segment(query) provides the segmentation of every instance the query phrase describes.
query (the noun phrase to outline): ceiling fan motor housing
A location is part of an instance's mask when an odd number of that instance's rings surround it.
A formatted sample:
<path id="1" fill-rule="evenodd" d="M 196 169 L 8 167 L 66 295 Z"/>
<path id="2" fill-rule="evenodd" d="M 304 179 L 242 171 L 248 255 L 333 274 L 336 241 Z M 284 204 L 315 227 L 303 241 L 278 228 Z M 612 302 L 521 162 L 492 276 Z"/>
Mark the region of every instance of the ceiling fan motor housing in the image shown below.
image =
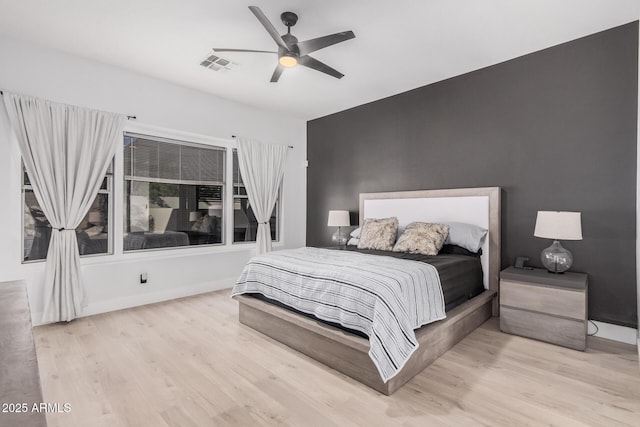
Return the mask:
<path id="1" fill-rule="evenodd" d="M 297 37 L 296 37 L 289 33 L 288 33 L 281 36 L 288 48 L 288 52 L 282 48 L 279 48 L 279 56 L 288 53 L 292 56 L 298 57 L 300 52 L 297 45 L 298 41 Z"/>
<path id="2" fill-rule="evenodd" d="M 287 46 L 288 51 L 281 47 L 279 47 L 278 55 L 280 64 L 290 67 L 297 64 L 300 52 L 297 45 L 298 39 L 290 33 L 291 27 L 297 23 L 299 17 L 295 13 L 288 11 L 281 13 L 281 19 L 284 25 L 287 26 L 287 33 L 280 36 Z M 289 57 L 294 59 L 286 62 L 280 59 L 284 57 Z"/>

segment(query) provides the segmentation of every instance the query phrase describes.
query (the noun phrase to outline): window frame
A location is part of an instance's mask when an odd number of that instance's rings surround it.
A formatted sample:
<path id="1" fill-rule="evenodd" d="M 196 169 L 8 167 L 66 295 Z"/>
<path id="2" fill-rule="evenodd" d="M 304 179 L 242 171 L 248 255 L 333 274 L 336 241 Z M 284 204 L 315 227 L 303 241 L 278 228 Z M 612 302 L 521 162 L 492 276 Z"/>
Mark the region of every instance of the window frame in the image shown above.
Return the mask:
<path id="1" fill-rule="evenodd" d="M 231 151 L 232 162 L 231 171 L 233 178 L 231 183 L 232 203 L 231 207 L 232 217 L 230 218 L 231 226 L 231 237 L 232 235 L 231 244 L 234 245 L 242 245 L 255 244 L 257 241 L 235 241 L 234 237 L 235 221 L 235 217 L 234 208 L 236 199 L 248 199 L 248 195 L 236 195 L 236 188 L 245 188 L 246 193 L 246 186 L 243 184 L 236 185 L 235 180 L 235 176 L 233 176 L 233 167 L 235 163 L 232 159 L 237 158 L 237 148 L 233 148 Z M 282 191 L 282 185 L 280 185 L 278 192 L 278 196 L 276 200 L 275 208 L 276 212 L 276 239 L 271 241 L 278 244 L 281 240 L 281 229 L 282 213 L 281 209 Z M 239 164 L 238 164 L 238 172 L 240 175 Z"/>
<path id="2" fill-rule="evenodd" d="M 233 149 L 237 149 L 236 141 L 232 138 L 217 137 L 129 120 L 125 122 L 123 131 L 119 134 L 123 144 L 125 133 L 147 136 L 156 139 L 165 139 L 198 145 L 213 146 L 226 149 L 224 183 L 223 187 L 224 215 L 222 227 L 223 244 L 199 245 L 153 249 L 138 251 L 124 251 L 123 244 L 124 216 L 124 161 L 122 149 L 117 149 L 111 164 L 108 187 L 110 191 L 109 198 L 109 253 L 82 255 L 80 261 L 82 265 L 107 265 L 111 263 L 118 264 L 122 262 L 143 262 L 195 256 L 249 251 L 256 242 L 241 242 L 233 243 L 233 211 Z M 42 268 L 41 260 L 24 260 L 25 236 L 23 174 L 19 179 L 21 195 L 20 226 L 20 262 L 33 268 Z M 284 247 L 285 230 L 283 227 L 285 210 L 283 197 L 285 185 L 281 185 L 278 200 L 278 240 L 274 242 L 274 247 Z"/>
<path id="3" fill-rule="evenodd" d="M 107 252 L 103 253 L 80 255 L 81 259 L 109 256 L 114 255 L 114 211 L 113 183 L 115 163 L 115 155 L 111 160 L 110 164 L 105 174 L 106 184 L 106 189 L 99 188 L 96 198 L 101 194 L 107 194 L 107 199 L 109 220 L 107 230 L 108 235 L 107 242 Z M 25 177 L 27 174 L 24 162 L 21 157 L 21 209 L 21 264 L 29 264 L 42 262 L 46 262 L 46 257 L 41 259 L 27 260 L 24 259 L 25 244 L 25 218 L 24 211 L 26 200 L 26 191 L 33 191 L 33 185 L 25 183 Z"/>
<path id="4" fill-rule="evenodd" d="M 123 144 L 126 137 L 136 137 L 170 144 L 221 151 L 223 152 L 222 175 L 225 181 L 213 183 L 209 181 L 181 180 L 158 178 L 142 177 L 145 179 L 135 178 L 126 174 L 125 160 L 123 147 L 119 149 L 122 154 L 122 198 L 121 202 L 122 212 L 122 223 L 120 239 L 121 247 L 121 253 L 126 256 L 132 254 L 159 253 L 177 250 L 186 250 L 227 247 L 227 226 L 228 208 L 227 193 L 228 151 L 232 148 L 224 144 L 210 142 L 212 143 L 195 142 L 187 136 L 177 135 L 173 137 L 160 136 L 153 132 L 125 129 L 122 134 Z M 127 181 L 132 181 L 154 183 L 163 183 L 181 185 L 221 186 L 222 217 L 221 222 L 221 242 L 217 243 L 163 247 L 157 248 L 125 250 L 124 245 L 124 238 L 127 226 L 125 198 L 127 194 Z M 130 169 L 133 170 L 133 164 Z"/>

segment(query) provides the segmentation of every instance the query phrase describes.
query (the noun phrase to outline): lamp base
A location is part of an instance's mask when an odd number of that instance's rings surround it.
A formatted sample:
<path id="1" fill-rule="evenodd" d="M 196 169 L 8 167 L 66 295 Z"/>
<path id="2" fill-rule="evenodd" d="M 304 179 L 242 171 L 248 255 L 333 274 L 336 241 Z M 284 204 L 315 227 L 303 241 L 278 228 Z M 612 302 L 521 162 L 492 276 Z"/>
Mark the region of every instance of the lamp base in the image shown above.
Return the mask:
<path id="1" fill-rule="evenodd" d="M 550 246 L 541 252 L 541 261 L 550 273 L 560 274 L 570 269 L 573 263 L 573 257 L 570 251 L 563 247 L 557 239 Z"/>
<path id="2" fill-rule="evenodd" d="M 341 227 L 338 227 L 338 229 L 332 236 L 332 242 L 336 243 L 337 247 L 341 249 L 345 248 L 348 240 L 348 234 L 342 232 Z"/>

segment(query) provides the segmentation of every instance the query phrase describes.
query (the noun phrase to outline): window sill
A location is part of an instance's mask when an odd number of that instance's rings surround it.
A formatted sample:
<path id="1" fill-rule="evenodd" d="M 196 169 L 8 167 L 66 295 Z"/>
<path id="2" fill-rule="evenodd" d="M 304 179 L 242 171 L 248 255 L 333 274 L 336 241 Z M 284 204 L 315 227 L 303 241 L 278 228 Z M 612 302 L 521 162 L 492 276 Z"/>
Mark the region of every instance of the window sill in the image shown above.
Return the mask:
<path id="1" fill-rule="evenodd" d="M 250 252 L 250 256 L 254 256 L 256 246 L 255 242 L 243 242 L 217 246 L 193 247 L 179 247 L 168 249 L 134 251 L 114 254 L 94 255 L 90 255 L 80 258 L 80 262 L 81 266 L 112 264 L 117 264 L 150 260 L 155 261 L 157 260 L 181 258 L 206 255 L 241 252 Z M 33 268 L 36 269 L 40 266 L 44 267 L 45 259 L 25 262 L 21 264 L 29 269 Z M 283 248 L 285 244 L 281 241 L 271 243 L 273 248 Z"/>
<path id="2" fill-rule="evenodd" d="M 255 255 L 255 243 L 251 242 L 247 242 L 239 245 L 235 244 L 218 246 L 196 247 L 192 248 L 186 247 L 161 250 L 139 251 L 105 255 L 94 255 L 80 258 L 80 262 L 81 266 L 101 265 L 110 264 L 118 264 L 143 261 L 147 260 L 154 261 L 166 259 L 173 259 L 216 254 L 248 252 L 249 257 Z M 28 269 L 37 269 L 44 268 L 45 260 L 39 261 L 32 261 L 21 264 Z M 272 244 L 274 248 L 284 247 L 282 242 L 277 242 Z"/>
<path id="3" fill-rule="evenodd" d="M 254 241 L 247 241 L 249 242 L 237 241 L 239 242 L 234 242 L 230 245 L 235 246 L 243 246 L 254 245 L 257 243 Z M 283 246 L 283 244 L 279 240 L 277 241 L 272 241 L 272 247 L 276 247 Z"/>

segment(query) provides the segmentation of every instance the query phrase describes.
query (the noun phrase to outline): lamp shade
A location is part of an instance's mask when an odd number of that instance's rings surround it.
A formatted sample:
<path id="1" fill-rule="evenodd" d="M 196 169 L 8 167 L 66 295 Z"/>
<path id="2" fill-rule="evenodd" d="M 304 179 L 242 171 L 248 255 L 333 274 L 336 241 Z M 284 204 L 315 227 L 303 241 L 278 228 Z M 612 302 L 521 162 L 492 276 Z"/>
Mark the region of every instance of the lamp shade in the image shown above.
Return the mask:
<path id="1" fill-rule="evenodd" d="M 534 232 L 534 236 L 537 237 L 558 240 L 582 240 L 581 216 L 581 212 L 546 211 L 538 211 Z"/>
<path id="2" fill-rule="evenodd" d="M 330 210 L 328 218 L 328 226 L 338 226 L 336 227 L 350 226 L 350 222 L 349 211 L 343 210 Z"/>
<path id="3" fill-rule="evenodd" d="M 100 224 L 102 221 L 102 213 L 99 211 L 90 211 L 88 215 L 88 221 L 93 224 Z"/>

